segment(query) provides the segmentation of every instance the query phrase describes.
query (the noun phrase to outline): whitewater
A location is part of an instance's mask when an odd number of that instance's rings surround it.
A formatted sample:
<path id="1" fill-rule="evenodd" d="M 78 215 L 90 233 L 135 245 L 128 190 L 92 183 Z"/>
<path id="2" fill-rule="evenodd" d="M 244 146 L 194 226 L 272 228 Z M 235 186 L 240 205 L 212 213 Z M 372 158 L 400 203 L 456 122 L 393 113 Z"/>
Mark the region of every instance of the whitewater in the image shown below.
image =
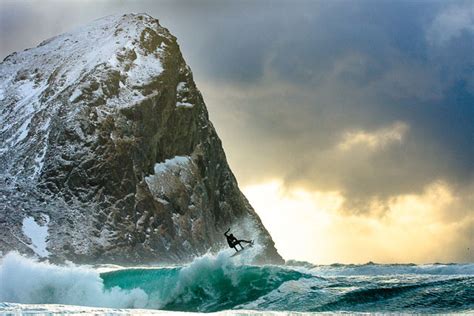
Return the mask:
<path id="1" fill-rule="evenodd" d="M 290 260 L 284 265 L 249 265 L 254 254 L 251 249 L 236 257 L 230 258 L 233 250 L 223 250 L 216 254 L 207 254 L 186 265 L 167 266 L 123 267 L 111 265 L 92 266 L 71 264 L 57 265 L 26 257 L 14 252 L 6 254 L 0 261 L 0 302 L 0 313 L 42 313 L 119 313 L 207 312 L 258 314 L 271 312 L 278 315 L 293 312 L 307 313 L 322 312 L 341 312 L 360 313 L 371 312 L 436 313 L 474 313 L 474 264 L 434 264 L 426 265 L 404 264 L 386 265 L 369 263 L 362 265 L 315 265 Z"/>

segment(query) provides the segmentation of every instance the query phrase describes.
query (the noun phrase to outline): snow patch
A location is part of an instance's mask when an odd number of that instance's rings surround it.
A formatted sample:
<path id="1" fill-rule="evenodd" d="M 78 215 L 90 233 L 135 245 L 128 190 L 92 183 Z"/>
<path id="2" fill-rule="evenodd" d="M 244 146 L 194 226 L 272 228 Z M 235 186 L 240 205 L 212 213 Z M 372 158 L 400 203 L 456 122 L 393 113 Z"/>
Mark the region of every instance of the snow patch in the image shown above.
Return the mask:
<path id="1" fill-rule="evenodd" d="M 40 257 L 47 257 L 51 254 L 46 250 L 47 245 L 48 229 L 48 225 L 50 220 L 49 216 L 45 214 L 41 214 L 41 220 L 39 224 L 33 217 L 27 217 L 23 219 L 22 226 L 22 230 L 24 235 L 30 238 L 32 244 L 28 247 L 31 249 Z"/>
<path id="2" fill-rule="evenodd" d="M 22 141 L 26 138 L 29 132 L 29 128 L 32 118 L 33 117 L 30 117 L 25 121 L 23 123 L 20 127 L 18 132 L 19 134 L 16 138 L 13 145 L 16 145 Z"/>
<path id="3" fill-rule="evenodd" d="M 187 88 L 184 87 L 186 87 L 186 83 L 184 82 L 180 82 L 179 84 L 178 82 L 177 89 L 178 92 L 183 91 Z"/>
<path id="4" fill-rule="evenodd" d="M 34 160 L 35 162 L 35 170 L 33 174 L 33 178 L 40 174 L 41 170 L 42 171 L 44 164 L 44 160 L 46 153 L 47 149 L 46 145 L 42 150 L 40 154 L 36 156 Z"/>
<path id="5" fill-rule="evenodd" d="M 194 105 L 190 103 L 186 102 L 177 102 L 176 105 L 176 107 L 192 108 Z"/>
<path id="6" fill-rule="evenodd" d="M 160 174 L 163 173 L 172 168 L 179 167 L 179 166 L 186 167 L 191 161 L 191 157 L 187 156 L 175 156 L 174 158 L 170 159 L 166 159 L 165 162 L 161 163 L 156 163 L 154 167 L 155 176 Z"/>
<path id="7" fill-rule="evenodd" d="M 163 71 L 163 67 L 160 60 L 154 55 L 145 55 L 137 54 L 137 57 L 134 61 L 130 70 L 127 72 L 128 76 L 128 80 L 136 84 L 145 84 L 150 82 L 154 78 L 160 75 Z"/>
<path id="8" fill-rule="evenodd" d="M 194 168 L 196 168 L 190 156 L 175 156 L 174 158 L 166 159 L 165 162 L 155 164 L 154 169 L 154 174 L 153 174 L 144 178 L 155 199 L 160 202 L 166 202 L 162 204 L 168 204 L 165 198 L 183 186 L 187 188 L 189 183 L 194 176 L 193 173 Z"/>
<path id="9" fill-rule="evenodd" d="M 112 66 L 113 67 L 118 67 L 120 63 L 117 58 L 117 55 L 115 54 L 111 56 L 108 61 L 108 64 Z"/>
<path id="10" fill-rule="evenodd" d="M 23 99 L 28 99 L 34 96 L 36 96 L 35 95 L 39 89 L 34 87 L 36 86 L 35 85 L 33 81 L 27 81 L 23 83 L 18 87 L 18 91 L 20 95 Z"/>
<path id="11" fill-rule="evenodd" d="M 184 93 L 188 91 L 188 90 L 187 86 L 185 82 L 179 82 L 176 89 L 177 89 L 177 96 L 178 100 L 176 104 L 176 107 L 192 108 L 194 105 L 188 102 L 187 98 Z"/>
<path id="12" fill-rule="evenodd" d="M 82 95 L 82 91 L 78 88 L 76 88 L 71 95 L 69 99 L 70 102 L 74 102 L 78 97 Z"/>
<path id="13" fill-rule="evenodd" d="M 169 203 L 168 201 L 158 197 L 154 199 L 158 200 L 157 201 L 164 205 L 168 205 Z"/>

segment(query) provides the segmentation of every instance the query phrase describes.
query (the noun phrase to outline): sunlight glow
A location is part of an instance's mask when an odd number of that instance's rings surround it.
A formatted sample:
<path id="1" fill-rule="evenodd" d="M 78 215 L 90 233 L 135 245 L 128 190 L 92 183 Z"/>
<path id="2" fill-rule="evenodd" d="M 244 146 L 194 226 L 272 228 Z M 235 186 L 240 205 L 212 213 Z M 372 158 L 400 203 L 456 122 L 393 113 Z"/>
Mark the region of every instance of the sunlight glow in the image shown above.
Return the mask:
<path id="1" fill-rule="evenodd" d="M 286 189 L 282 181 L 274 180 L 270 182 L 243 187 L 244 192 L 271 234 L 279 251 L 285 259 L 303 260 L 315 263 L 364 263 L 370 261 L 385 263 L 396 262 L 441 262 L 449 260 L 453 255 L 454 244 L 461 240 L 465 245 L 465 250 L 469 249 L 469 239 L 464 236 L 474 226 L 474 215 L 453 220 L 453 214 L 458 198 L 445 183 L 437 182 L 427 186 L 421 194 L 400 195 L 392 198 L 384 206 L 380 203 L 371 203 L 369 212 L 362 214 L 354 214 L 343 210 L 344 196 L 339 192 L 308 191 L 303 188 Z"/>

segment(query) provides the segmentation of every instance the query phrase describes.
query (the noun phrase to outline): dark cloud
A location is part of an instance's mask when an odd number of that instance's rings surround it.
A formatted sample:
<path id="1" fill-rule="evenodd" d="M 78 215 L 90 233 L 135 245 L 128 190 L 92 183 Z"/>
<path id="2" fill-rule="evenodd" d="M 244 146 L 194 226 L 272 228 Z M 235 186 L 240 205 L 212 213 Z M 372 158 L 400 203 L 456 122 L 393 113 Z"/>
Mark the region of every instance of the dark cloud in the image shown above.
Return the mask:
<path id="1" fill-rule="evenodd" d="M 455 185 L 464 185 L 473 181 L 474 158 L 473 143 L 474 127 L 472 77 L 474 34 L 467 28 L 441 46 L 433 46 L 427 35 L 432 22 L 447 8 L 440 3 L 384 2 L 375 8 L 367 3 L 357 4 L 338 3 L 319 7 L 320 12 L 309 16 L 297 11 L 289 31 L 278 29 L 279 34 L 268 48 L 261 64 L 267 69 L 259 83 L 259 88 L 268 93 L 256 92 L 234 78 L 234 84 L 239 91 L 226 94 L 217 88 L 209 94 L 215 95 L 220 109 L 231 110 L 236 120 L 233 135 L 231 150 L 240 169 L 247 169 L 248 181 L 277 174 L 284 175 L 289 184 L 300 182 L 319 188 L 341 189 L 353 200 L 364 200 L 376 197 L 388 198 L 394 195 L 421 191 L 427 184 L 442 178 Z M 369 132 L 396 121 L 404 121 L 410 128 L 402 144 L 387 147 L 367 155 L 351 152 L 337 153 L 332 148 L 344 130 L 357 129 Z M 263 153 L 260 157 L 250 157 L 264 168 L 245 168 L 251 152 Z M 469 3 L 449 4 L 464 6 L 469 10 Z M 275 83 L 280 85 L 278 89 L 270 89 Z M 245 101 L 234 95 L 246 95 Z M 244 145 L 238 138 L 249 139 Z"/>
<path id="2" fill-rule="evenodd" d="M 1 55 L 35 45 L 45 38 L 104 15 L 131 12 L 146 12 L 156 17 L 178 37 L 184 55 L 190 64 L 210 110 L 210 114 L 224 142 L 230 161 L 242 184 L 256 182 L 275 177 L 284 179 L 287 185 L 301 184 L 319 190 L 341 190 L 353 208 L 362 213 L 367 207 L 367 201 L 375 198 L 386 199 L 401 194 L 421 192 L 428 184 L 440 179 L 446 181 L 455 188 L 464 188 L 474 181 L 474 48 L 474 24 L 472 14 L 451 25 L 444 16 L 460 16 L 457 12 L 472 11 L 473 3 L 468 1 L 435 1 L 425 2 L 403 1 L 258 1 L 56 1 L 0 1 Z M 368 137 L 374 137 L 400 121 L 408 126 L 401 141 L 392 141 L 371 150 L 361 143 L 346 151 L 336 149 L 349 131 L 357 131 Z"/>

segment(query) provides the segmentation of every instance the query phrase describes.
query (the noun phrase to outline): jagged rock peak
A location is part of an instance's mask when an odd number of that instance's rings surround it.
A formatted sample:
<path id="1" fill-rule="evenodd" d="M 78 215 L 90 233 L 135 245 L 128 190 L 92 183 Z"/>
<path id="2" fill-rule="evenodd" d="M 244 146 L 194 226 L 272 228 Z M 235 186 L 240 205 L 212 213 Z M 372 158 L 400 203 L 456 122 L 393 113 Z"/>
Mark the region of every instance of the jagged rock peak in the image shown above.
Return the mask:
<path id="1" fill-rule="evenodd" d="M 0 136 L 5 146 L 0 150 L 0 155 L 11 149 L 15 151 L 23 144 L 28 135 L 36 137 L 36 141 L 43 141 L 41 131 L 49 131 L 51 120 L 43 119 L 39 127 L 33 120 L 35 114 L 45 110 L 54 112 L 59 107 L 50 101 L 66 94 L 70 103 L 75 104 L 84 101 L 102 103 L 108 107 L 126 107 L 146 99 L 151 90 L 146 87 L 163 72 L 163 63 L 167 45 L 177 40 L 164 28 L 160 26 L 157 20 L 145 14 L 128 14 L 117 16 L 110 16 L 97 20 L 90 24 L 44 41 L 37 47 L 7 56 L 0 67 L 0 101 L 6 106 L 2 109 L 0 120 L 3 124 Z M 37 152 L 33 162 L 22 171 L 23 175 L 37 176 L 42 170 L 44 152 Z M 0 168 L 0 172 L 12 171 L 4 168 L 12 167 L 4 164 Z M 43 115 L 49 117 L 48 112 Z M 13 174 L 20 172 L 16 170 Z"/>
<path id="2" fill-rule="evenodd" d="M 125 15 L 114 15 L 99 19 L 89 24 L 72 31 L 51 38 L 40 43 L 38 47 L 9 55 L 4 60 L 2 69 L 9 73 L 13 71 L 20 71 L 18 79 L 28 79 L 28 75 L 34 76 L 36 68 L 40 66 L 42 74 L 49 75 L 53 74 L 60 77 L 59 83 L 64 87 L 79 79 L 83 75 L 97 65 L 106 64 L 114 68 L 120 67 L 128 53 L 135 51 L 134 56 L 127 56 L 134 59 L 149 55 L 159 57 L 159 53 L 163 48 L 163 39 L 175 40 L 168 30 L 160 26 L 157 20 L 145 14 L 127 14 Z M 135 60 L 136 67 L 140 62 L 150 62 L 155 58 L 149 58 L 145 60 Z M 135 83 L 140 83 L 144 78 L 130 76 Z M 144 75 L 152 76 L 157 73 L 146 72 Z M 147 66 L 152 67 L 156 63 L 155 61 Z M 160 72 L 160 68 L 150 70 Z"/>
<path id="3" fill-rule="evenodd" d="M 88 25 L 42 42 L 38 47 L 9 55 L 0 65 L 0 174 L 5 181 L 0 191 L 0 250 L 16 249 L 59 260 L 66 259 L 89 262 L 168 262 L 187 261 L 210 250 L 219 250 L 223 245 L 222 231 L 232 225 L 236 232 L 256 240 L 263 249 L 263 261 L 281 262 L 270 236 L 240 190 L 227 162 L 219 139 L 209 119 L 203 99 L 193 80 L 191 71 L 184 61 L 175 38 L 153 18 L 144 13 L 101 18 Z M 37 238 L 27 233 L 32 226 L 45 227 L 46 236 L 39 247 Z"/>

